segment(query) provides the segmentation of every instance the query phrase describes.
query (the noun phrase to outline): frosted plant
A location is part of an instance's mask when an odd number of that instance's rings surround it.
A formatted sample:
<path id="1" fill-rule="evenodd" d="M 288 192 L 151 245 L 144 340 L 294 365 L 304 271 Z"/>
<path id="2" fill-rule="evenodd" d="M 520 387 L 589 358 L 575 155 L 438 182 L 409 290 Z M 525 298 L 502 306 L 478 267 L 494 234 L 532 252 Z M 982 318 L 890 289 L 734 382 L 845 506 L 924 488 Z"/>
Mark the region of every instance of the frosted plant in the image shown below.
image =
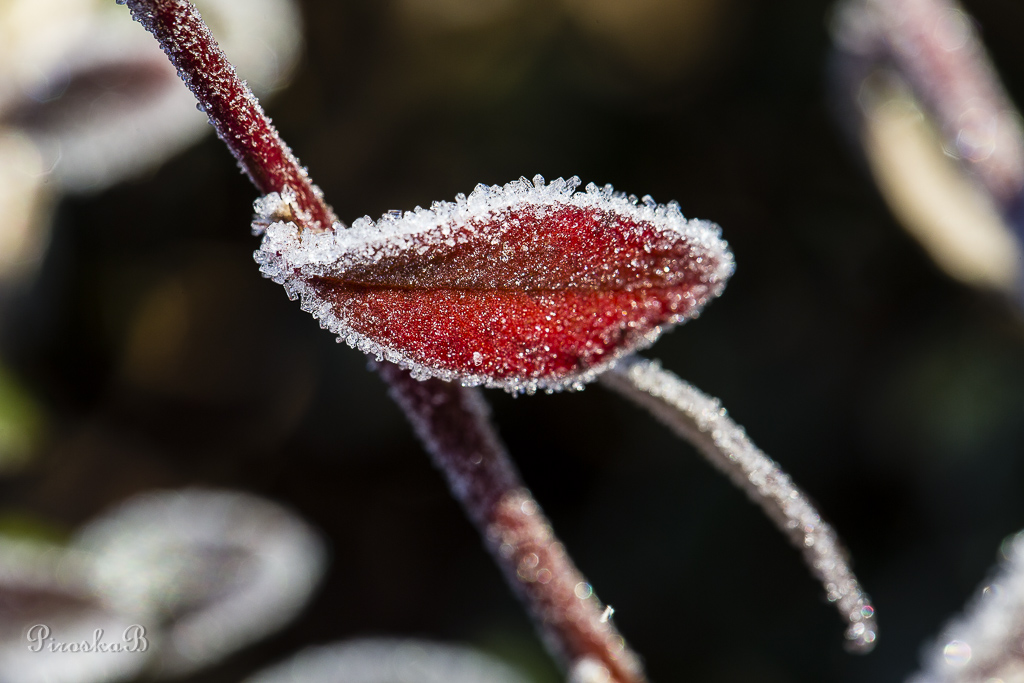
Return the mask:
<path id="1" fill-rule="evenodd" d="M 515 181 L 503 187 L 479 187 L 469 196 L 406 213 L 394 212 L 375 223 L 363 218 L 348 229 L 338 220 L 219 48 L 194 8 L 182 0 L 125 0 L 136 19 L 155 35 L 236 159 L 264 197 L 257 202 L 253 230 L 265 239 L 256 257 L 265 272 L 346 342 L 378 356 L 377 367 L 511 584 L 526 606 L 547 645 L 574 681 L 644 681 L 642 666 L 608 618 L 611 614 L 573 563 L 518 474 L 493 430 L 481 393 L 462 384 L 500 386 L 515 392 L 576 388 L 655 339 L 662 330 L 698 313 L 707 300 L 719 293 L 732 270 L 732 258 L 713 223 L 685 220 L 678 207 L 616 195 L 610 187 L 574 194 L 577 181 Z M 718 420 L 728 438 L 719 441 L 713 429 L 711 455 L 771 510 L 787 534 L 817 547 L 806 552 L 849 627 L 847 635 L 854 650 L 869 651 L 876 638 L 872 607 L 859 589 L 831 532 L 796 488 L 725 419 Z M 639 375 L 619 372 L 624 393 L 645 403 L 658 396 Z M 687 402 L 669 399 L 659 412 L 673 410 L 702 429 L 708 426 Z M 702 446 L 708 435 L 684 432 Z"/>
<path id="2" fill-rule="evenodd" d="M 466 647 L 411 639 L 359 639 L 345 642 L 309 648 L 288 659 L 247 679 L 245 683 L 352 683 L 528 683 L 529 679 L 505 663 Z"/>
<path id="3" fill-rule="evenodd" d="M 1001 549 L 1004 561 L 984 587 L 970 602 L 964 615 L 953 620 L 945 626 L 935 643 L 926 648 L 923 670 L 909 679 L 907 683 L 1019 683 L 1024 680 L 1024 531 L 1005 540 Z"/>

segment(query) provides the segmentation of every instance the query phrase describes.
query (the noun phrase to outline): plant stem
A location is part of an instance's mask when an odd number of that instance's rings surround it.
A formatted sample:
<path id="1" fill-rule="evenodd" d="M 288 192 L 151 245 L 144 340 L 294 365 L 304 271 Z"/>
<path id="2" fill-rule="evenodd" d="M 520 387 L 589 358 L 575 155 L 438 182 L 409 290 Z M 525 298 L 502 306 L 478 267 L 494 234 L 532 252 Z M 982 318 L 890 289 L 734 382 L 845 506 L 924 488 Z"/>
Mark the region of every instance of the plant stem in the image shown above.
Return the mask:
<path id="1" fill-rule="evenodd" d="M 524 485 L 491 426 L 486 405 L 479 391 L 434 379 L 418 381 L 394 364 L 382 363 L 377 367 L 390 386 L 393 398 L 403 408 L 454 493 L 479 531 L 507 580 L 525 604 L 548 647 L 565 666 L 572 681 L 645 681 L 638 658 L 627 648 L 623 639 L 604 615 L 605 610 L 552 531 L 551 526 Z"/>
<path id="2" fill-rule="evenodd" d="M 600 603 L 555 536 L 536 502 L 523 484 L 489 421 L 487 408 L 478 391 L 437 380 L 418 381 L 393 364 L 381 363 L 378 368 L 458 499 L 480 532 L 511 586 L 522 599 L 550 650 L 565 666 L 573 683 L 640 683 L 645 680 L 638 660 L 606 617 Z M 276 132 L 247 86 L 240 80 L 194 7 L 184 0 L 127 0 L 135 19 L 155 35 L 239 163 L 262 193 L 294 194 L 295 214 L 281 217 L 313 230 L 331 230 L 336 219 L 314 184 Z"/>
<path id="3" fill-rule="evenodd" d="M 742 428 L 730 419 L 718 400 L 704 394 L 662 367 L 656 362 L 631 356 L 600 378 L 604 384 L 648 410 L 682 438 L 692 443 L 710 463 L 725 473 L 756 502 L 802 552 L 813 573 L 823 583 L 829 601 L 835 603 L 843 619 L 849 624 L 846 634 L 851 651 L 866 653 L 873 648 L 877 635 L 873 608 L 851 570 L 844 550 L 830 525 L 823 521 L 806 496 L 776 464 L 750 441 Z"/>
<path id="4" fill-rule="evenodd" d="M 287 217 L 301 227 L 316 231 L 330 230 L 337 219 L 329 206 L 324 202 L 322 191 L 311 182 L 307 172 L 282 140 L 251 90 L 238 76 L 194 6 L 182 0 L 117 0 L 130 7 L 133 17 L 155 36 L 185 84 L 192 91 L 221 138 L 238 161 L 239 165 L 262 194 L 289 190 L 295 194 L 293 215 Z"/>
<path id="5" fill-rule="evenodd" d="M 1005 91 L 969 17 L 957 3 L 950 0 L 854 0 L 842 9 L 836 32 L 837 42 L 846 53 L 863 62 L 857 69 L 863 75 L 876 66 L 892 65 L 935 119 L 944 136 L 946 152 L 958 156 L 973 172 L 980 184 L 1018 230 L 1024 230 L 1024 131 L 1019 114 Z"/>

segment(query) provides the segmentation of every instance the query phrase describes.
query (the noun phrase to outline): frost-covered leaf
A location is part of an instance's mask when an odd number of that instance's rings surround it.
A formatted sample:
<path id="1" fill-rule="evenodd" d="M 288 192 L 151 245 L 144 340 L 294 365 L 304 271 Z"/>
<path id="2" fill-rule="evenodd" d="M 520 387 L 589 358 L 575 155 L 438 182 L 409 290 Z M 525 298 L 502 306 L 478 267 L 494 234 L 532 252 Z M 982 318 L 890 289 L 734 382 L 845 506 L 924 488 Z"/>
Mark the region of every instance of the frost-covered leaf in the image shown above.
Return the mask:
<path id="1" fill-rule="evenodd" d="M 501 187 L 479 185 L 470 196 L 405 213 L 393 212 L 374 224 L 368 217 L 326 233 L 303 232 L 289 221 L 289 198 L 273 194 L 257 202 L 256 231 L 267 231 L 256 257 L 264 274 L 285 287 L 325 327 L 356 348 L 412 369 L 415 375 L 529 392 L 581 387 L 623 355 L 651 344 L 666 327 L 697 315 L 707 301 L 720 293 L 733 269 L 733 258 L 714 223 L 684 219 L 677 204 L 660 205 L 589 185 L 585 193 L 574 193 L 579 179 L 545 181 L 538 175 L 532 183 L 524 178 Z"/>

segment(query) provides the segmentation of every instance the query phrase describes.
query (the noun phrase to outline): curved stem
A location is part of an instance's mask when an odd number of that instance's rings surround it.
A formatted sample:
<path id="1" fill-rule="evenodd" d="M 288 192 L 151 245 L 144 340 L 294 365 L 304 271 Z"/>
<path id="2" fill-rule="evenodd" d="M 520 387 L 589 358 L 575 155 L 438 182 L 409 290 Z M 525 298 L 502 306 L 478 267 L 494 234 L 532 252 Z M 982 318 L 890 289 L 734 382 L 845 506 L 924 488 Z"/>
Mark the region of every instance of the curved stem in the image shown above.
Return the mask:
<path id="1" fill-rule="evenodd" d="M 317 231 L 330 230 L 337 219 L 329 206 L 324 202 L 322 192 L 311 181 L 307 173 L 281 138 L 250 89 L 238 76 L 194 6 L 183 0 L 118 0 L 130 7 L 133 17 L 155 36 L 186 85 L 191 90 L 218 133 L 256 187 L 264 194 L 275 192 L 292 195 L 292 215 L 282 216 L 282 220 L 292 220 L 302 227 Z"/>
<path id="2" fill-rule="evenodd" d="M 824 522 L 805 495 L 779 467 L 750 441 L 742 428 L 730 419 L 718 400 L 704 394 L 662 367 L 658 362 L 630 357 L 602 376 L 602 383 L 648 410 L 681 437 L 694 445 L 710 463 L 725 473 L 757 503 L 801 551 L 813 574 L 823 583 L 829 601 L 835 603 L 841 615 L 848 624 L 846 635 L 851 650 L 861 653 L 870 652 L 877 637 L 874 610 L 851 570 L 844 550 L 831 526 Z"/>
<path id="3" fill-rule="evenodd" d="M 377 368 L 390 386 L 392 396 L 404 410 L 458 500 L 480 532 L 507 580 L 526 606 L 549 649 L 564 664 L 571 681 L 641 682 L 645 680 L 640 664 L 606 616 L 606 611 L 553 532 L 550 524 L 520 478 L 490 424 L 488 409 L 479 391 L 434 379 L 418 381 L 394 364 L 380 363 Z"/>

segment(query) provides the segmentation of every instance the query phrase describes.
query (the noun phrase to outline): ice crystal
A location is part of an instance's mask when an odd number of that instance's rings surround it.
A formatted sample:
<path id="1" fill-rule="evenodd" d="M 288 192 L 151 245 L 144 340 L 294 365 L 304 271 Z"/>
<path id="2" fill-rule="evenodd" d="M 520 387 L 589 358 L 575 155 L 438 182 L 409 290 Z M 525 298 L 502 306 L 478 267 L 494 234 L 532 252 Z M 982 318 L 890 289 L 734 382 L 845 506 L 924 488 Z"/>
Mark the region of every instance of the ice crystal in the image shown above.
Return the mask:
<path id="1" fill-rule="evenodd" d="M 582 387 L 624 355 L 649 345 L 668 327 L 698 315 L 705 303 L 720 293 L 735 265 L 715 223 L 685 219 L 676 203 L 661 205 L 590 184 L 583 193 L 575 192 L 579 179 L 546 181 L 538 176 L 498 186 L 478 185 L 470 195 L 407 212 L 390 212 L 375 223 L 367 217 L 325 233 L 306 232 L 287 219 L 292 209 L 288 193 L 270 195 L 257 202 L 254 231 L 266 233 L 255 257 L 265 276 L 279 283 L 327 328 L 352 347 L 410 369 L 417 378 L 435 377 L 529 393 Z"/>

